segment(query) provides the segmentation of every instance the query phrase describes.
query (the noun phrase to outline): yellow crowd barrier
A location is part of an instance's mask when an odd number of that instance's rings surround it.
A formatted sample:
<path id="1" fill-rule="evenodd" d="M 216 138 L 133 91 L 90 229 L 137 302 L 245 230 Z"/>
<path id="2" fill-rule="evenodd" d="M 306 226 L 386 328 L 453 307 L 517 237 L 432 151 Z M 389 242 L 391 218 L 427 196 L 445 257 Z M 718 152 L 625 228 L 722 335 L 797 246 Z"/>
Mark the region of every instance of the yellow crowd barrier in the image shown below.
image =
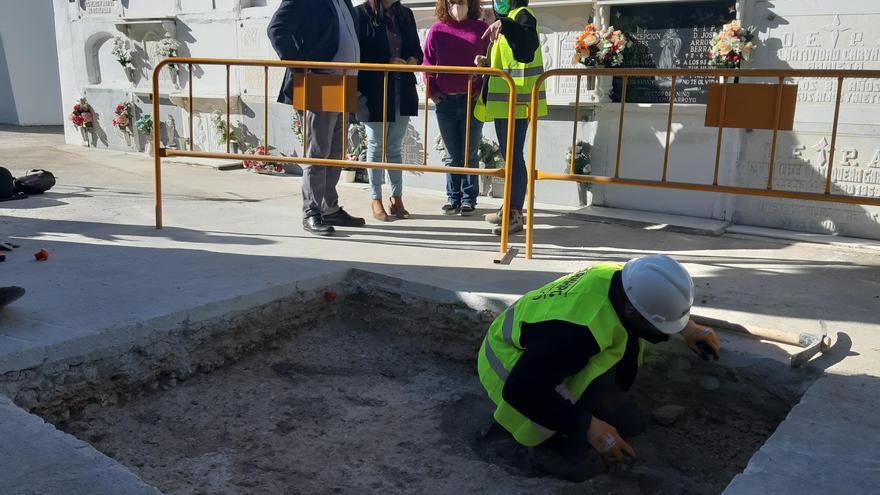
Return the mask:
<path id="1" fill-rule="evenodd" d="M 535 182 L 539 180 L 550 180 L 674 189 L 863 205 L 880 206 L 880 198 L 832 193 L 832 173 L 837 142 L 843 88 L 845 79 L 880 79 L 880 71 L 848 70 L 680 69 L 618 69 L 592 68 L 588 69 L 555 69 L 544 72 L 535 84 L 530 100 L 530 108 L 537 108 L 540 89 L 544 81 L 552 77 L 573 76 L 577 78 L 572 137 L 572 150 L 568 173 L 557 173 L 538 170 L 536 166 L 536 150 L 539 120 L 533 111 L 530 116 L 530 140 L 528 161 L 526 232 L 525 258 L 531 258 L 533 254 Z M 792 78 L 820 78 L 836 80 L 836 96 L 832 120 L 832 130 L 824 192 L 804 192 L 774 189 L 773 177 L 776 158 L 778 133 L 792 128 L 797 87 L 785 81 Z M 620 177 L 621 154 L 626 106 L 626 96 L 629 79 L 639 77 L 671 77 L 671 85 L 661 179 L 657 180 Z M 710 87 L 706 126 L 718 127 L 715 150 L 713 179 L 712 184 L 668 181 L 667 176 L 677 80 L 686 77 L 701 77 L 719 80 L 720 84 Z M 617 125 L 617 138 L 614 175 L 579 175 L 573 173 L 580 96 L 581 78 L 611 76 L 621 78 L 620 116 Z M 772 131 L 766 187 L 748 187 L 719 184 L 719 170 L 723 133 L 726 128 L 758 128 Z M 736 84 L 738 80 L 747 78 L 768 78 L 778 81 L 774 84 Z M 728 78 L 736 78 L 733 84 L 728 82 Z"/>
<path id="2" fill-rule="evenodd" d="M 516 86 L 509 75 L 497 69 L 477 67 L 458 67 L 288 61 L 196 58 L 174 57 L 161 60 L 153 70 L 152 85 L 153 135 L 155 196 L 155 217 L 157 230 L 162 228 L 162 159 L 168 157 L 200 157 L 340 167 L 376 168 L 393 170 L 503 177 L 505 184 L 503 203 L 503 224 L 498 256 L 495 262 L 508 262 L 514 253 L 508 247 L 509 205 L 511 178 L 516 98 Z M 470 119 L 467 123 L 464 167 L 431 166 L 427 164 L 428 95 L 426 90 L 424 105 L 424 144 L 422 164 L 385 163 L 385 135 L 387 126 L 383 125 L 382 162 L 352 162 L 342 159 L 310 158 L 306 152 L 308 144 L 307 128 L 304 124 L 303 152 L 301 157 L 292 157 L 230 153 L 230 140 L 226 139 L 226 152 L 195 151 L 193 138 L 193 65 L 226 66 L 226 128 L 230 130 L 230 67 L 264 67 L 264 128 L 263 145 L 269 150 L 269 67 L 302 69 L 294 86 L 292 98 L 296 107 L 298 101 L 305 112 L 309 112 L 313 101 L 334 99 L 321 82 L 326 74 L 310 72 L 334 70 L 342 72 L 342 81 L 338 86 L 340 106 L 343 111 L 350 111 L 350 105 L 344 102 L 350 99 L 354 76 L 343 75 L 348 70 L 384 72 L 385 82 L 383 124 L 387 123 L 388 82 L 389 74 L 395 72 L 405 72 L 499 77 L 507 83 L 509 91 L 507 143 L 504 169 L 480 169 L 477 164 L 469 164 Z M 190 137 L 187 149 L 163 148 L 160 138 L 159 84 L 161 69 L 170 64 L 188 67 L 188 128 Z M 309 95 L 310 84 L 321 90 L 321 96 Z M 471 113 L 471 86 L 468 85 L 468 114 Z M 346 125 L 343 125 L 343 143 L 347 143 Z"/>

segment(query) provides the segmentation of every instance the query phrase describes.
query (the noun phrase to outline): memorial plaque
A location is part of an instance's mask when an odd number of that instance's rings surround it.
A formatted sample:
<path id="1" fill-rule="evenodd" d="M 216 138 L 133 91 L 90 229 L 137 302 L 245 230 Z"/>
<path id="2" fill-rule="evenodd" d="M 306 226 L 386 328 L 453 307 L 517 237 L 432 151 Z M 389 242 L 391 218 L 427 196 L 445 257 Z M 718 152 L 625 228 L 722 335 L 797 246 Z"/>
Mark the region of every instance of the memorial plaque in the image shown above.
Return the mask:
<path id="1" fill-rule="evenodd" d="M 839 70 L 876 70 L 880 65 L 880 34 L 874 28 L 880 20 L 880 12 L 859 15 L 843 14 L 792 15 L 788 17 L 793 21 L 769 29 L 767 50 L 757 52 L 758 62 L 768 66 L 783 66 L 798 69 Z M 843 106 L 860 105 L 880 106 L 880 81 L 872 79 L 845 79 L 842 100 Z M 809 104 L 833 104 L 836 97 L 836 81 L 828 78 L 801 78 L 796 81 L 801 85 L 798 95 L 799 102 Z"/>
<path id="2" fill-rule="evenodd" d="M 114 13 L 116 8 L 116 0 L 82 0 L 82 7 L 86 14 L 91 15 L 109 15 Z"/>
<path id="3" fill-rule="evenodd" d="M 617 6 L 611 8 L 611 25 L 627 33 L 633 43 L 623 67 L 702 69 L 711 67 L 708 54 L 713 36 L 722 26 L 736 17 L 734 0 L 715 0 L 709 1 Z M 627 90 L 627 102 L 638 103 L 669 103 L 672 78 L 664 77 L 646 78 L 630 78 Z M 677 79 L 675 103 L 706 104 L 707 85 L 713 79 L 692 77 Z M 621 78 L 614 78 L 611 101 L 620 102 Z"/>
<path id="4" fill-rule="evenodd" d="M 577 80 L 576 76 L 560 76 L 547 79 L 547 92 L 548 102 L 552 104 L 573 104 L 576 98 Z M 556 45 L 555 50 L 557 54 L 553 68 L 583 68 L 579 65 L 573 65 L 571 61 L 574 54 L 574 48 L 576 40 L 580 32 L 576 31 L 555 33 L 557 37 L 555 41 Z M 580 103 L 589 101 L 590 93 L 594 88 L 594 77 L 581 77 L 581 88 Z M 545 58 L 545 68 L 548 67 Z M 553 85 L 551 94 L 551 84 Z"/>

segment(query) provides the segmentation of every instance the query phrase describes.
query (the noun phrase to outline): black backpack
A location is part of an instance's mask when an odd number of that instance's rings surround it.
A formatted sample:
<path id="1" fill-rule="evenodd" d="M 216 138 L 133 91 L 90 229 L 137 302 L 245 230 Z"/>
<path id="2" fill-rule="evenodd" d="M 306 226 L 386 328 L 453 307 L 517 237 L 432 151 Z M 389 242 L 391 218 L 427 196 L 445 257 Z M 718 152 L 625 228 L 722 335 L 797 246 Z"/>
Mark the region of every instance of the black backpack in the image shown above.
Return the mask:
<path id="1" fill-rule="evenodd" d="M 9 170 L 0 166 L 0 201 L 5 201 L 17 199 L 22 199 L 26 197 L 26 195 L 15 192 L 15 182 Z"/>
<path id="2" fill-rule="evenodd" d="M 42 194 L 52 188 L 56 183 L 55 177 L 51 172 L 40 169 L 30 170 L 23 176 L 14 180 L 14 192 L 21 193 L 28 195 L 33 195 Z"/>

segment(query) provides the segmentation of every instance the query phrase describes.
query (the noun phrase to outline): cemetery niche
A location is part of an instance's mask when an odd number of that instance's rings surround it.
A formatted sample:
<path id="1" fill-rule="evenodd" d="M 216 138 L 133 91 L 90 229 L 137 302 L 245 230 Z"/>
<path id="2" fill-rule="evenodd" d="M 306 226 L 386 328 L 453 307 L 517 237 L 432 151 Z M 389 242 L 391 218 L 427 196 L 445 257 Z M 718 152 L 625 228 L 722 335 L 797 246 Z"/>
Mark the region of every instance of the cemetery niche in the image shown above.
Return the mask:
<path id="1" fill-rule="evenodd" d="M 713 67 L 708 55 L 713 37 L 722 25 L 736 18 L 735 0 L 714 0 L 708 1 L 614 6 L 611 10 L 610 24 L 628 34 L 631 44 L 622 67 L 631 67 L 674 69 L 705 69 Z M 628 103 L 669 103 L 672 86 L 672 77 L 629 78 L 626 97 Z M 705 104 L 707 100 L 708 84 L 713 79 L 700 77 L 681 77 L 677 79 L 675 104 Z M 613 102 L 620 102 L 622 78 L 613 78 L 611 98 Z"/>

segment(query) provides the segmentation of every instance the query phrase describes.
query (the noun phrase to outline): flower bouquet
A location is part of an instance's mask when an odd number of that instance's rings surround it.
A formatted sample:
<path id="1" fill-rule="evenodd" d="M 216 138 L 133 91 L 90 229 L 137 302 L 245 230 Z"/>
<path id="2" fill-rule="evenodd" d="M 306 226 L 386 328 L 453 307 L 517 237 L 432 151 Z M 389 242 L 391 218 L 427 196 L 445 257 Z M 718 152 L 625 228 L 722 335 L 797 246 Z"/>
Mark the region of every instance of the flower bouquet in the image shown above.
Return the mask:
<path id="1" fill-rule="evenodd" d="M 575 53 L 571 63 L 580 63 L 588 67 L 617 67 L 623 64 L 625 57 L 625 51 L 631 44 L 624 33 L 619 30 L 615 30 L 613 26 L 597 30 L 595 25 L 589 23 L 578 37 L 575 43 Z"/>
<path id="2" fill-rule="evenodd" d="M 135 126 L 140 133 L 148 136 L 152 134 L 153 126 L 153 120 L 150 114 L 144 114 L 135 122 Z"/>
<path id="3" fill-rule="evenodd" d="M 499 145 L 494 141 L 489 140 L 482 136 L 478 146 L 478 155 L 480 164 L 480 168 L 489 169 L 494 169 L 503 168 L 505 164 L 501 154 Z M 480 190 L 482 194 L 491 197 L 503 197 L 504 191 L 504 179 L 490 176 L 480 176 Z"/>
<path id="4" fill-rule="evenodd" d="M 303 118 L 298 112 L 294 112 L 293 117 L 291 128 L 294 135 L 297 139 L 300 145 L 303 145 L 303 140 L 304 136 L 303 131 Z"/>
<path id="5" fill-rule="evenodd" d="M 501 168 L 505 165 L 500 152 L 499 146 L 496 142 L 489 140 L 482 136 L 478 148 L 478 155 L 481 168 L 492 169 Z"/>
<path id="6" fill-rule="evenodd" d="M 153 130 L 153 120 L 151 114 L 144 114 L 136 120 L 135 127 L 139 133 L 143 134 L 146 138 L 143 149 L 152 155 L 152 142 L 150 138 Z"/>
<path id="7" fill-rule="evenodd" d="M 89 146 L 90 144 L 89 136 L 94 124 L 94 116 L 91 107 L 84 96 L 79 98 L 79 102 L 74 105 L 72 113 L 68 117 L 69 119 L 80 132 L 85 146 Z"/>
<path id="8" fill-rule="evenodd" d="M 266 162 L 254 160 L 243 160 L 243 165 L 246 170 L 250 170 L 256 173 L 284 173 L 284 168 L 282 164 L 273 162 Z M 252 155 L 268 156 L 269 154 L 266 146 L 262 144 L 249 149 L 244 153 Z"/>
<path id="9" fill-rule="evenodd" d="M 129 80 L 132 80 L 135 68 L 132 62 L 132 59 L 134 51 L 129 46 L 127 41 L 122 36 L 115 36 L 113 39 L 111 53 L 124 70 Z"/>
<path id="10" fill-rule="evenodd" d="M 584 141 L 578 141 L 573 150 L 569 149 L 566 156 L 566 163 L 572 174 L 579 175 L 590 175 L 592 171 L 591 159 L 592 145 Z M 587 192 L 591 190 L 591 183 L 587 182 L 577 182 L 578 189 L 579 205 L 584 206 L 589 205 L 589 200 Z"/>
<path id="11" fill-rule="evenodd" d="M 709 57 L 717 68 L 723 68 L 736 69 L 740 68 L 743 61 L 749 61 L 754 47 L 753 42 L 756 30 L 754 26 L 743 28 L 739 21 L 735 20 L 723 26 L 721 30 L 712 38 L 712 46 L 709 52 Z"/>
<path id="12" fill-rule="evenodd" d="M 233 149 L 238 148 L 238 136 L 234 129 L 228 129 L 224 118 L 224 114 L 218 110 L 214 110 L 211 115 L 211 119 L 212 125 L 217 136 L 218 145 L 225 146 L 228 141 Z"/>
<path id="13" fill-rule="evenodd" d="M 363 123 L 349 125 L 348 132 L 348 140 L 345 160 L 353 162 L 367 162 L 367 144 L 366 129 Z M 343 182 L 367 182 L 366 171 L 367 170 L 359 167 L 349 166 L 343 168 L 342 175 Z"/>
<path id="14" fill-rule="evenodd" d="M 170 34 L 166 34 L 166 36 L 158 42 L 156 49 L 156 55 L 161 58 L 167 58 L 176 57 L 180 48 L 180 43 L 175 39 L 170 37 Z M 176 86 L 177 82 L 178 69 L 176 64 L 167 64 L 173 82 Z"/>
<path id="15" fill-rule="evenodd" d="M 114 112 L 115 116 L 112 122 L 113 126 L 126 133 L 131 132 L 130 126 L 131 122 L 131 103 L 127 102 L 124 102 L 117 105 Z"/>

